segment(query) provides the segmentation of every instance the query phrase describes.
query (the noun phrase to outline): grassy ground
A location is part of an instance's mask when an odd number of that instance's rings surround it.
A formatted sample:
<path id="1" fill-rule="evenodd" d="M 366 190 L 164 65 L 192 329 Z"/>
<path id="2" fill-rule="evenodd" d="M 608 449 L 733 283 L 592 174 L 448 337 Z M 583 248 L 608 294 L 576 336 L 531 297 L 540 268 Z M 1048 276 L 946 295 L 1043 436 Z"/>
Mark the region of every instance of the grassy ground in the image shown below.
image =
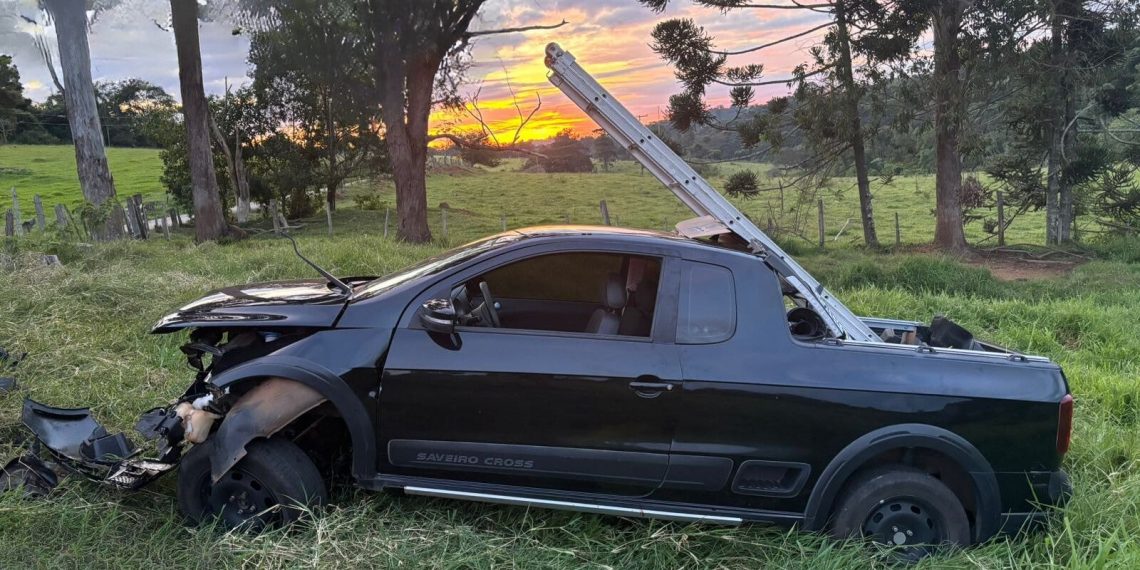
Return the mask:
<path id="1" fill-rule="evenodd" d="M 500 229 L 504 215 L 508 227 L 553 223 L 601 224 L 599 201 L 605 199 L 614 224 L 659 229 L 671 229 L 676 222 L 692 216 L 691 212 L 664 190 L 658 181 L 633 162 L 618 162 L 610 171 L 582 174 L 516 172 L 517 164 L 511 162 L 499 168 L 474 174 L 455 168 L 429 178 L 429 220 L 437 237 L 442 238 L 442 217 L 438 205 L 448 203 L 449 243 L 459 243 Z M 884 246 L 895 243 L 895 214 L 899 216 L 899 232 L 902 245 L 927 244 L 933 239 L 934 177 L 927 175 L 894 178 L 890 183 L 873 183 L 875 217 L 879 238 Z M 805 245 L 818 243 L 817 204 L 814 197 L 802 201 L 791 191 L 785 192 L 782 210 L 779 190 L 765 190 L 756 198 L 731 200 L 765 229 L 770 217 L 783 241 L 798 241 Z M 827 248 L 842 248 L 863 243 L 854 178 L 837 178 L 830 182 L 831 189 L 818 195 L 824 202 Z M 1008 243 L 1042 243 L 1044 236 L 1043 213 L 1030 212 L 1016 219 L 1006 233 Z M 767 177 L 771 168 L 763 164 L 729 163 L 718 165 L 709 179 L 719 189 L 733 171 L 750 168 L 760 176 L 761 187 L 778 187 L 780 179 Z M 349 194 L 378 193 L 382 202 L 394 208 L 394 190 L 390 182 L 362 181 L 350 186 Z M 984 232 L 981 220 L 966 225 L 968 241 L 996 246 L 996 240 Z M 977 214 L 996 219 L 996 213 L 980 209 Z"/>
<path id="2" fill-rule="evenodd" d="M 182 525 L 176 516 L 171 480 L 160 481 L 143 493 L 126 495 L 71 479 L 48 501 L 26 501 L 14 496 L 0 497 L 0 568 L 49 567 L 158 567 L 705 568 L 846 568 L 882 565 L 860 546 L 758 525 L 722 528 L 454 502 L 340 490 L 334 508 L 299 528 L 253 537 Z M 1078 400 L 1075 440 L 1066 467 L 1073 476 L 1077 496 L 1048 533 L 1005 539 L 922 563 L 927 568 L 1023 567 L 1140 568 L 1140 420 L 1140 358 L 1140 242 L 1102 246 L 1098 259 L 1050 281 L 1002 282 L 982 270 L 933 256 L 871 254 L 852 247 L 835 247 L 823 253 L 798 245 L 799 259 L 858 313 L 924 320 L 943 312 L 984 337 L 1019 350 L 1049 355 L 1064 366 Z M 23 395 L 62 406 L 90 405 L 110 429 L 129 430 L 140 411 L 178 396 L 192 377 L 178 349 L 181 335 L 151 337 L 145 331 L 163 314 L 213 288 L 236 283 L 312 275 L 283 241 L 255 238 L 232 244 L 195 246 L 184 233 L 174 239 L 80 247 L 46 234 L 4 243 L 0 271 L 0 345 L 32 353 L 19 370 L 21 392 L 0 397 L 0 458 L 17 454 L 23 433 L 17 418 Z M 502 173 L 434 176 L 430 181 L 433 230 L 442 237 L 439 201 L 449 202 L 449 241 L 456 242 L 499 229 L 501 212 L 508 212 L 508 226 L 548 222 L 596 222 L 597 200 L 605 198 L 622 224 L 649 226 L 684 216 L 649 178 L 633 172 L 591 176 Z M 439 250 L 443 244 L 410 247 L 382 237 L 384 211 L 362 211 L 346 203 L 334 218 L 335 236 L 324 236 L 323 215 L 298 232 L 302 250 L 340 274 L 386 273 Z M 59 253 L 65 266 L 51 269 L 34 263 L 33 250 Z M 349 194 L 372 191 L 361 182 Z"/>
<path id="3" fill-rule="evenodd" d="M 75 163 L 74 148 L 69 145 L 0 145 L 0 211 L 10 207 L 10 189 L 15 188 L 19 194 L 22 218 L 26 220 L 33 218 L 33 196 L 39 193 L 48 212 L 57 204 L 63 204 L 73 209 L 82 203 Z M 109 148 L 108 159 L 118 194 L 125 197 L 141 192 L 147 200 L 162 200 L 165 192 L 160 181 L 161 163 L 158 149 Z"/>

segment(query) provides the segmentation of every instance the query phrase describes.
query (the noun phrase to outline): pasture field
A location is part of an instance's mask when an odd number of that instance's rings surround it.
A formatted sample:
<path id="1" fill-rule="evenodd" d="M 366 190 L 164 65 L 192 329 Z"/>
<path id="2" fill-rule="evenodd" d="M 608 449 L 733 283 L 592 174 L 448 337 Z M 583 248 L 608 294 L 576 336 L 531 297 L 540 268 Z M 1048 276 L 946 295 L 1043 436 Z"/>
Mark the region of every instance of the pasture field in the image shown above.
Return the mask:
<path id="1" fill-rule="evenodd" d="M 26 220 L 33 218 L 33 196 L 39 193 L 49 214 L 54 204 L 63 204 L 73 210 L 83 202 L 75 164 L 74 147 L 67 145 L 0 145 L 0 211 L 10 207 L 11 188 L 15 188 L 20 196 L 22 218 Z M 108 160 L 119 196 L 129 196 L 140 192 L 147 201 L 164 199 L 165 191 L 160 181 L 162 166 L 158 149 L 134 148 L 108 148 Z"/>
<path id="2" fill-rule="evenodd" d="M 675 223 L 693 214 L 635 162 L 619 161 L 610 170 L 591 173 L 518 173 L 518 161 L 504 161 L 505 165 L 489 170 L 479 168 L 473 172 L 449 168 L 428 178 L 430 217 L 434 235 L 442 237 L 436 226 L 443 222 L 437 207 L 444 202 L 453 209 L 449 214 L 449 242 L 461 242 L 501 229 L 501 216 L 505 215 L 508 227 L 553 223 L 601 224 L 599 201 L 606 200 L 614 225 L 671 230 Z M 824 200 L 826 247 L 841 248 L 863 244 L 854 178 L 834 178 L 829 183 L 829 190 L 804 198 L 789 190 L 785 191 L 781 210 L 779 178 L 770 177 L 771 165 L 750 163 L 726 163 L 715 165 L 708 180 L 719 190 L 734 171 L 749 169 L 759 175 L 762 190 L 756 197 L 730 199 L 764 229 L 772 218 L 775 236 L 807 246 L 818 243 L 817 197 Z M 875 222 L 881 245 L 894 245 L 896 212 L 902 246 L 929 244 L 933 238 L 934 179 L 930 174 L 873 181 Z M 1029 212 L 1016 218 L 1006 232 L 1007 244 L 1044 242 L 1044 212 Z M 996 245 L 996 238 L 984 232 L 982 218 L 996 219 L 996 211 L 980 209 L 974 213 L 980 218 L 966 225 L 967 241 L 986 247 Z M 349 196 L 370 192 L 378 193 L 384 203 L 394 208 L 394 188 L 390 182 L 362 181 L 350 186 Z M 1088 226 L 1082 221 L 1078 229 Z"/>
<path id="3" fill-rule="evenodd" d="M 298 527 L 255 536 L 184 526 L 176 513 L 172 476 L 137 494 L 122 494 L 71 478 L 46 501 L 0 495 L 0 568 L 240 567 L 509 568 L 841 568 L 891 567 L 861 546 L 761 525 L 727 528 L 444 501 L 340 489 L 327 511 Z M 929 254 L 874 253 L 850 246 L 858 228 L 850 228 L 824 253 L 804 241 L 787 242 L 797 257 L 857 313 L 928 321 L 935 313 L 947 314 L 983 338 L 1023 351 L 1047 355 L 1063 365 L 1077 399 L 1074 444 L 1066 462 L 1077 492 L 1069 507 L 1055 514 L 1049 532 L 1007 538 L 922 562 L 918 568 L 1140 568 L 1140 399 L 1140 241 L 1121 241 L 1095 246 L 1096 259 L 1052 279 L 1002 282 L 985 270 Z M 0 459 L 18 454 L 24 434 L 17 417 L 24 396 L 61 406 L 90 406 L 111 430 L 130 430 L 140 412 L 179 396 L 193 376 L 178 348 L 183 335 L 150 336 L 147 329 L 164 314 L 214 288 L 239 283 L 312 276 L 286 242 L 258 235 L 236 243 L 194 245 L 185 229 L 173 239 L 77 246 L 50 232 L 0 243 L 0 346 L 31 353 L 16 371 L 22 389 L 0 397 Z M 599 199 L 606 199 L 620 224 L 657 228 L 687 216 L 652 179 L 623 164 L 618 172 L 592 175 L 525 174 L 508 172 L 437 174 L 430 177 L 430 218 L 438 243 L 415 247 L 382 237 L 384 211 L 354 208 L 350 197 L 369 191 L 391 200 L 386 183 L 358 182 L 334 217 L 334 236 L 326 235 L 323 214 L 297 232 L 301 249 L 337 274 L 384 274 L 467 239 L 497 231 L 506 212 L 508 227 L 545 223 L 597 223 Z M 880 216 L 897 206 L 916 217 L 931 204 L 912 205 L 913 182 L 878 190 Z M 902 230 L 906 244 L 929 242 L 929 223 L 914 219 Z M 44 251 L 61 255 L 63 267 L 42 267 L 33 254 Z M 440 202 L 448 202 L 448 237 L 443 238 Z M 1012 242 L 1040 240 L 1028 225 Z M 759 201 L 744 205 L 756 217 Z"/>

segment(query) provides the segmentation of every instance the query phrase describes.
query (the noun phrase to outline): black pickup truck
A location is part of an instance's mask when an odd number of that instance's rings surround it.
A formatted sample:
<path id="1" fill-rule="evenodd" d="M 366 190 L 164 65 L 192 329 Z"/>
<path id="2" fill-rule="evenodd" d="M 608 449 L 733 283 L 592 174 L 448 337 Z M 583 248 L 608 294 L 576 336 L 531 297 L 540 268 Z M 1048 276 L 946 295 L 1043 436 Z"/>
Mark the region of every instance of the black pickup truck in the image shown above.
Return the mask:
<path id="1" fill-rule="evenodd" d="M 750 520 L 780 523 L 843 537 L 860 535 L 922 555 L 933 544 L 969 545 L 1040 519 L 1070 490 L 1061 466 L 1071 438 L 1072 400 L 1062 369 L 1045 358 L 1019 354 L 985 343 L 943 317 L 929 324 L 871 318 L 863 321 L 886 342 L 858 342 L 832 336 L 819 318 L 760 256 L 704 241 L 660 233 L 610 228 L 561 226 L 521 229 L 486 238 L 388 276 L 249 285 L 219 290 L 160 320 L 153 333 L 191 332 L 183 350 L 198 374 L 181 399 L 145 413 L 137 429 L 154 443 L 150 459 L 123 434 L 108 434 L 85 409 L 67 410 L 25 401 L 24 420 L 43 445 L 39 455 L 120 487 L 137 488 L 179 464 L 179 505 L 191 521 L 219 515 L 229 526 L 283 523 L 297 517 L 296 503 L 320 504 L 333 480 L 421 495 L 629 516 L 735 524 Z M 50 486 L 51 475 L 31 455 L 20 460 L 28 483 Z"/>

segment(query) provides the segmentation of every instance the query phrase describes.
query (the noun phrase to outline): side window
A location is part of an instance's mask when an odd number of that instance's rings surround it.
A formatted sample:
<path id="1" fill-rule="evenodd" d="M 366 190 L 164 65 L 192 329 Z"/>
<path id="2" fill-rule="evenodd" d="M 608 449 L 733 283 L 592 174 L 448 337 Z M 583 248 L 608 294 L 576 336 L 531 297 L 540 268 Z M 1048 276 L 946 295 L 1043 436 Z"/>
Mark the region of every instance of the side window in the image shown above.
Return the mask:
<path id="1" fill-rule="evenodd" d="M 586 302 L 596 304 L 601 302 L 601 283 L 612 273 L 620 273 L 623 263 L 623 256 L 617 254 L 586 252 L 574 252 L 544 255 L 527 259 L 497 268 L 483 276 L 496 297 L 511 299 Z"/>
<path id="2" fill-rule="evenodd" d="M 480 283 L 485 283 L 495 301 L 498 326 L 502 328 L 641 337 L 650 337 L 663 259 L 657 257 L 605 252 L 563 252 L 537 256 L 503 265 L 467 281 L 464 288 L 466 303 L 473 311 L 483 303 Z M 475 326 L 489 326 L 484 321 Z"/>
<path id="3" fill-rule="evenodd" d="M 682 269 L 676 342 L 680 344 L 706 344 L 724 341 L 731 337 L 735 330 L 736 309 L 734 281 L 731 273 L 728 269 L 718 266 L 696 262 L 686 262 Z"/>

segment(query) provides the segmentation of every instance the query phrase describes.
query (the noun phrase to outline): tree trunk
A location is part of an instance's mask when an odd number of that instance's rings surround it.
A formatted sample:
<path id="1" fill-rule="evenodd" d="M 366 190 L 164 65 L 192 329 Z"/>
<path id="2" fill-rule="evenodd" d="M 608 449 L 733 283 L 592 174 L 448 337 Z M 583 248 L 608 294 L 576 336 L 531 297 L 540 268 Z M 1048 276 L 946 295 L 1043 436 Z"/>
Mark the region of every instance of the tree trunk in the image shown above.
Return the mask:
<path id="1" fill-rule="evenodd" d="M 212 113 L 208 117 L 209 128 L 214 142 L 220 149 L 226 161 L 234 191 L 235 200 L 237 205 L 237 223 L 245 223 L 248 219 L 248 201 L 246 211 L 242 211 L 241 179 L 245 172 L 239 172 L 238 164 L 240 160 L 240 140 L 235 137 L 235 149 L 232 153 L 229 146 Z"/>
<path id="2" fill-rule="evenodd" d="M 838 71 L 844 90 L 844 97 L 850 122 L 850 140 L 855 166 L 860 205 L 861 218 L 865 244 L 871 248 L 879 248 L 879 243 L 874 223 L 872 200 L 866 161 L 863 130 L 859 110 L 860 95 L 854 82 L 851 55 L 845 8 L 843 2 L 837 2 L 835 6 L 838 39 L 840 46 L 840 59 Z"/>
<path id="3" fill-rule="evenodd" d="M 203 85 L 196 0 L 171 0 L 172 22 L 178 56 L 180 85 L 183 103 L 183 114 L 186 127 L 194 209 L 196 241 L 201 242 L 215 240 L 225 236 L 228 230 L 221 202 L 212 155 L 208 122 L 209 111 Z"/>
<path id="4" fill-rule="evenodd" d="M 396 190 L 396 206 L 398 218 L 397 238 L 412 243 L 424 243 L 431 240 L 431 233 L 427 221 L 426 172 L 428 117 L 430 113 L 432 88 L 435 73 L 439 66 L 439 60 L 424 59 L 407 62 L 406 91 L 401 91 L 398 97 L 392 94 L 385 98 L 382 114 L 386 129 L 386 137 Z M 403 74 L 387 73 L 388 77 L 398 77 Z"/>
<path id="5" fill-rule="evenodd" d="M 1059 160 L 1057 206 L 1057 216 L 1056 237 L 1057 243 L 1067 243 L 1073 240 L 1072 230 L 1074 219 L 1073 188 L 1064 178 L 1064 171 L 1076 150 L 1076 131 L 1066 132 L 1066 128 L 1075 116 L 1075 91 L 1073 62 L 1070 56 L 1071 44 L 1065 40 L 1067 19 L 1077 11 L 1080 1 L 1066 0 L 1055 0 L 1052 27 L 1052 44 L 1057 91 L 1055 114 L 1056 122 L 1054 127 L 1060 130 L 1054 140 Z M 1051 156 L 1054 150 L 1050 148 Z"/>
<path id="6" fill-rule="evenodd" d="M 242 154 L 241 132 L 239 129 L 234 136 L 234 150 L 235 176 L 237 184 L 237 195 L 236 216 L 239 223 L 244 223 L 248 221 L 251 210 L 251 197 L 250 193 L 249 180 L 244 164 L 244 160 Z"/>
<path id="7" fill-rule="evenodd" d="M 325 121 L 326 137 L 327 171 L 326 183 L 327 193 L 326 200 L 328 212 L 336 212 L 336 192 L 339 185 L 336 172 L 337 152 L 337 146 L 335 124 L 333 118 L 333 110 L 331 93 L 325 95 L 325 108 L 326 114 Z"/>
<path id="8" fill-rule="evenodd" d="M 84 0 L 46 0 L 45 4 L 55 23 L 61 67 L 65 85 L 64 95 L 68 120 L 75 149 L 77 172 L 84 198 L 102 212 L 90 227 L 93 239 L 100 240 L 119 239 L 123 234 L 122 210 L 113 206 L 116 195 L 113 179 L 108 166 L 91 73 L 90 53 L 87 35 L 86 5 Z"/>
<path id="9" fill-rule="evenodd" d="M 934 242 L 940 249 L 957 252 L 964 251 L 968 248 L 964 235 L 962 212 L 960 203 L 962 168 L 958 145 L 958 139 L 964 117 L 965 97 L 963 80 L 960 76 L 962 65 L 959 49 L 959 35 L 964 12 L 971 2 L 970 0 L 942 0 L 933 11 L 934 61 L 933 79 L 935 114 L 936 177 L 936 222 Z"/>

